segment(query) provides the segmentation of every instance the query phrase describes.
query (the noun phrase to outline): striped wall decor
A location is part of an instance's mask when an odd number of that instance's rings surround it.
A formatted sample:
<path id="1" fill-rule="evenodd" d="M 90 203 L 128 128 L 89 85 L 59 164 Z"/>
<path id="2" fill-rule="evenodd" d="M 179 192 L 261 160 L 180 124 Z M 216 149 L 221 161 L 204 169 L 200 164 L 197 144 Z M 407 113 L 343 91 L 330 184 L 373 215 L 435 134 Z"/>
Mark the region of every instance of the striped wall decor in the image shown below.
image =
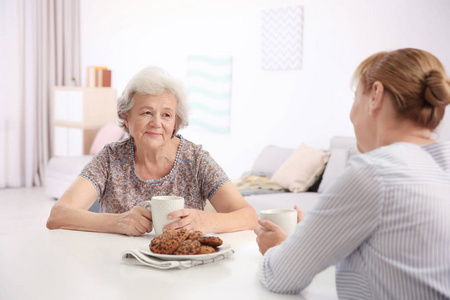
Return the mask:
<path id="1" fill-rule="evenodd" d="M 190 105 L 191 112 L 189 124 L 189 128 L 204 131 L 219 133 L 230 133 L 231 105 L 231 90 L 232 68 L 232 56 L 226 56 L 219 57 L 213 56 L 189 55 L 187 58 L 187 89 Z"/>
<path id="2" fill-rule="evenodd" d="M 303 6 L 290 7 L 262 10 L 262 70 L 290 70 L 301 69 L 302 65 L 302 50 L 303 28 Z"/>

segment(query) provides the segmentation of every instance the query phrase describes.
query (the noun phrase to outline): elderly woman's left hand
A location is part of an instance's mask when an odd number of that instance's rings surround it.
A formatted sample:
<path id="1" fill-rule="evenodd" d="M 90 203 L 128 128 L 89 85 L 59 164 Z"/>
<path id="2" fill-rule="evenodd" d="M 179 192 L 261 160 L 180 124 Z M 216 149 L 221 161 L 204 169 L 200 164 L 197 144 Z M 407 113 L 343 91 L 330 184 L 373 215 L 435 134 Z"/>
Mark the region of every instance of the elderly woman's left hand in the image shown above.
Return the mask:
<path id="1" fill-rule="evenodd" d="M 213 213 L 203 211 L 194 209 L 182 209 L 173 212 L 168 215 L 168 220 L 174 220 L 180 217 L 180 219 L 166 225 L 162 230 L 165 231 L 171 229 L 181 229 L 196 230 L 201 231 L 204 233 L 208 233 L 213 232 L 211 226 L 215 220 L 212 220 L 213 216 Z"/>

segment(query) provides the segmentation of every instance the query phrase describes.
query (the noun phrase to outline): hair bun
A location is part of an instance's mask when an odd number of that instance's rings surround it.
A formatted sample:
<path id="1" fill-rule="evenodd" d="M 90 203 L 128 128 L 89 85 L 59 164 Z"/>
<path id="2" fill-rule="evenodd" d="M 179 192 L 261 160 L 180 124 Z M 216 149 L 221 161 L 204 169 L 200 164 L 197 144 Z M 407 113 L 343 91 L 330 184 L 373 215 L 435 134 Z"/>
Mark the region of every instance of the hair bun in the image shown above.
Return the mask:
<path id="1" fill-rule="evenodd" d="M 425 79 L 425 85 L 424 98 L 431 106 L 436 107 L 442 107 L 448 105 L 450 102 L 450 82 L 448 78 L 441 72 L 435 70 L 431 70 L 426 74 Z"/>

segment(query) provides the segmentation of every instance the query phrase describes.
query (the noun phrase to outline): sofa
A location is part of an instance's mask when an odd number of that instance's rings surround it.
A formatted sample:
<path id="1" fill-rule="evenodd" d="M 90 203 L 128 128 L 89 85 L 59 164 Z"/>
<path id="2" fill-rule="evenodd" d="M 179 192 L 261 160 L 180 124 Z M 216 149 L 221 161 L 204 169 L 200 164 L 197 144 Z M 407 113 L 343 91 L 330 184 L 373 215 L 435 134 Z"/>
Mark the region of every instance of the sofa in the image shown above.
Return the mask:
<path id="1" fill-rule="evenodd" d="M 290 161 L 296 149 L 286 148 L 270 145 L 266 146 L 255 159 L 251 169 L 245 172 L 240 179 L 255 175 L 267 179 L 264 186 L 270 188 L 256 188 L 248 189 L 248 187 L 238 189 L 249 204 L 253 206 L 257 212 L 267 209 L 280 208 L 293 208 L 295 204 L 299 205 L 305 213 L 313 207 L 317 201 L 319 195 L 340 172 L 344 169 L 349 158 L 357 152 L 355 145 L 355 137 L 350 137 L 337 136 L 330 139 L 329 149 L 321 152 L 326 154 L 327 159 L 320 170 L 320 174 L 315 174 L 314 182 L 309 182 L 307 191 L 301 192 L 293 192 L 279 184 L 270 181 L 281 167 Z M 47 166 L 46 179 L 46 191 L 49 196 L 53 198 L 58 199 L 76 178 L 82 169 L 93 157 L 93 154 L 74 157 L 55 157 L 51 158 Z M 97 202 L 89 210 L 96 212 L 100 211 Z M 206 210 L 213 211 L 213 209 L 208 202 Z M 239 179 L 233 181 L 239 188 Z"/>
<path id="2" fill-rule="evenodd" d="M 111 123 L 107 123 L 98 130 L 93 141 L 88 153 L 80 156 L 52 157 L 47 164 L 46 175 L 46 193 L 51 197 L 56 199 L 60 198 L 65 191 L 77 177 L 83 168 L 93 157 L 97 153 L 108 143 L 119 141 L 127 136 L 117 124 Z M 90 211 L 97 212 L 99 211 L 99 206 L 97 200 L 90 209 Z"/>
<path id="3" fill-rule="evenodd" d="M 70 185 L 77 177 L 81 171 L 84 166 L 92 159 L 93 155 L 82 155 L 84 156 L 64 157 L 52 157 L 49 161 L 47 165 L 46 176 L 46 191 L 47 195 L 55 199 L 59 199 L 65 191 Z M 99 211 L 99 206 L 97 200 L 90 209 L 90 211 L 97 212 Z"/>
<path id="4" fill-rule="evenodd" d="M 329 145 L 329 149 L 323 151 L 329 153 L 328 159 L 321 173 L 313 184 L 304 192 L 292 192 L 287 189 L 281 189 L 277 190 L 269 189 L 253 189 L 255 190 L 240 189 L 241 193 L 249 204 L 253 206 L 258 213 L 262 210 L 278 208 L 293 208 L 296 204 L 306 213 L 314 207 L 317 202 L 319 196 L 326 188 L 344 169 L 350 157 L 358 153 L 356 146 L 356 141 L 355 137 L 343 136 L 335 136 L 330 139 Z M 295 149 L 285 148 L 272 145 L 267 145 L 256 158 L 251 169 L 243 174 L 243 177 L 253 175 L 265 176 L 270 179 L 289 158 L 294 153 Z"/>

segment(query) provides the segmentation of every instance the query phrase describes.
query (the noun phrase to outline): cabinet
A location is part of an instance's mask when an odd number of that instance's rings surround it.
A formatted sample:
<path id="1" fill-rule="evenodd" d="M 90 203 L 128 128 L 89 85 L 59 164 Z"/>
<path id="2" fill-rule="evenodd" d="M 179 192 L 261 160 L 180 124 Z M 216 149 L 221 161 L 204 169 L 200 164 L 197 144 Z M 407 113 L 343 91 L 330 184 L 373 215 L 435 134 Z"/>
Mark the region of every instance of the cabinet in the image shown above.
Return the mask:
<path id="1" fill-rule="evenodd" d="M 77 156 L 89 154 L 89 150 L 97 132 L 101 127 L 110 122 L 116 123 L 116 89 L 103 87 L 92 88 L 76 87 L 54 87 L 53 96 L 53 128 L 54 132 L 53 147 L 53 156 Z"/>

